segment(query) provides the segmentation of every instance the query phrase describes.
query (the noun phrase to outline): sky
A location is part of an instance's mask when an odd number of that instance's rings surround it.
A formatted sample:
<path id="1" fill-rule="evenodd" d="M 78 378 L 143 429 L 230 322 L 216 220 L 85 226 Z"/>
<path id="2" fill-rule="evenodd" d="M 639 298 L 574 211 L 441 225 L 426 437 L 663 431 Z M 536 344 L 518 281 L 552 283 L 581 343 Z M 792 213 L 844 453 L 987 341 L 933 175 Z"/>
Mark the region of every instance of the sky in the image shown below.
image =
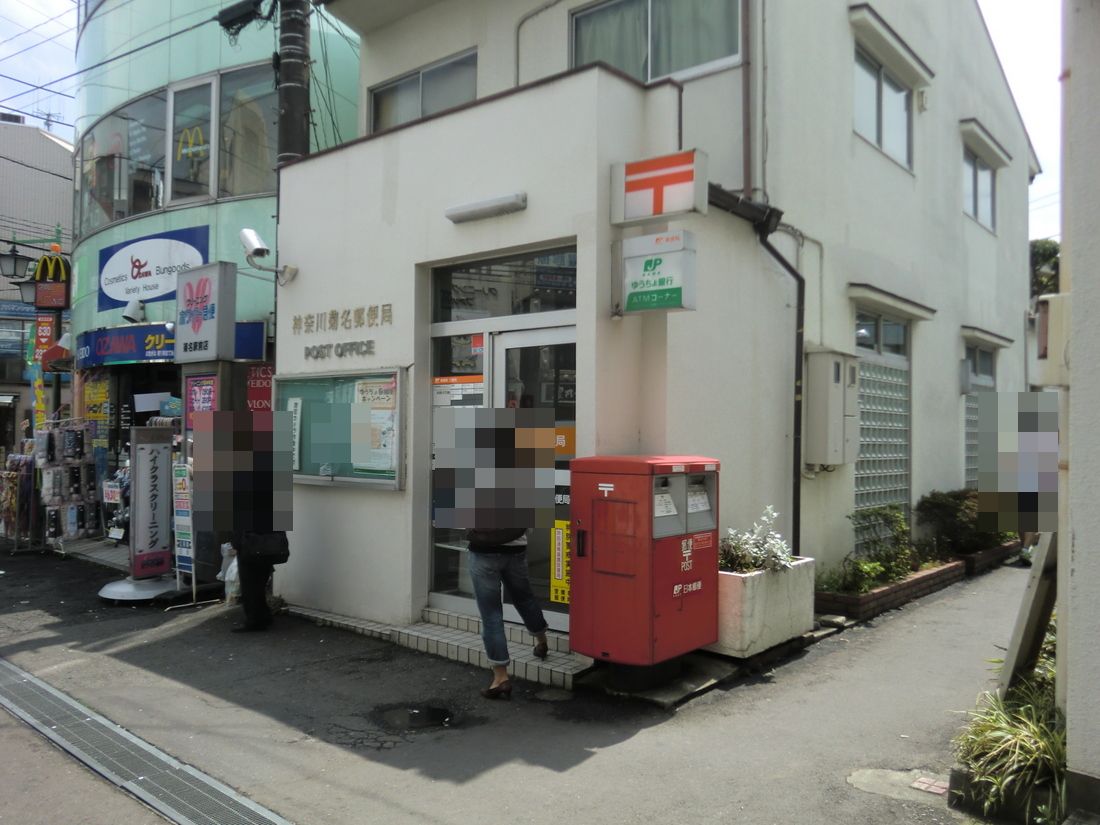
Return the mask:
<path id="1" fill-rule="evenodd" d="M 1060 18 L 1061 0 L 978 0 L 1043 171 L 1030 187 L 1030 238 L 1060 238 L 1060 99 L 1061 47 Z M 76 0 L 0 0 L 0 76 L 0 100 L 0 107 L 13 107 L 38 117 L 27 117 L 28 123 L 44 124 L 40 117 L 52 116 L 51 132 L 69 141 L 73 140 L 74 100 L 61 94 L 32 90 L 10 77 L 40 85 L 73 72 L 77 14 Z M 73 79 L 51 88 L 72 95 L 77 80 Z M 811 2 L 807 0 L 782 0 L 786 2 Z"/>

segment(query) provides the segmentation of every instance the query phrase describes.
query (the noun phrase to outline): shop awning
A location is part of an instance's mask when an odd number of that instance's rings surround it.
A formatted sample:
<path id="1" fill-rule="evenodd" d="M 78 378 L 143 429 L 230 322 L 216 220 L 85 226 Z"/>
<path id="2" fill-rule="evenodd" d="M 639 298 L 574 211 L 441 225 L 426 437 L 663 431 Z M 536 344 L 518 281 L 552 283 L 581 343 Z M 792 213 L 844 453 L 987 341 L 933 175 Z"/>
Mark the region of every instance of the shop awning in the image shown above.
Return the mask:
<path id="1" fill-rule="evenodd" d="M 55 344 L 44 351 L 40 359 L 43 371 L 53 373 L 72 372 L 72 353 L 67 349 Z"/>
<path id="2" fill-rule="evenodd" d="M 13 405 L 18 397 L 17 395 L 5 394 L 0 394 L 0 406 L 9 406 Z"/>

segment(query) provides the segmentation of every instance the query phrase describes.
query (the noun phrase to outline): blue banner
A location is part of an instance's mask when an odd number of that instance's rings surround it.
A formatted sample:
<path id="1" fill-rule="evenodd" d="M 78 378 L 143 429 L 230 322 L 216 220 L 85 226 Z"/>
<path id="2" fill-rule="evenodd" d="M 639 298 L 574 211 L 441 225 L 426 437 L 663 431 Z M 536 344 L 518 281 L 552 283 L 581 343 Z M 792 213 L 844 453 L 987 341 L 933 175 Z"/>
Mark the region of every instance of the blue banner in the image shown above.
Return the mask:
<path id="1" fill-rule="evenodd" d="M 32 304 L 25 304 L 21 302 L 5 300 L 0 300 L 0 318 L 28 320 L 34 320 L 39 312 Z M 70 312 L 66 309 L 63 313 L 63 320 L 67 322 L 70 318 Z"/>
<path id="2" fill-rule="evenodd" d="M 173 362 L 175 353 L 174 325 L 162 322 L 158 322 L 89 331 L 77 336 L 74 369 L 81 370 L 103 365 L 161 362 Z M 236 322 L 235 329 L 236 348 L 235 354 L 236 360 L 253 360 L 260 361 L 264 360 L 265 324 L 261 321 Z"/>

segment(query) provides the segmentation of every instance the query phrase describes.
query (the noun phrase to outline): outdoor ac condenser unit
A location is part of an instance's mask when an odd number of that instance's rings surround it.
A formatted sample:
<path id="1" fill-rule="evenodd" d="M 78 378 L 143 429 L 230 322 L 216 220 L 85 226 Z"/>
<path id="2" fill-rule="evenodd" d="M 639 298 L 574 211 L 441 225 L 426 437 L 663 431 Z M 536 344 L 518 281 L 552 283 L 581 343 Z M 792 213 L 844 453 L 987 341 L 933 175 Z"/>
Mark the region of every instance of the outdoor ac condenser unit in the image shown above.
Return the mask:
<path id="1" fill-rule="evenodd" d="M 855 462 L 859 449 L 859 369 L 857 356 L 831 351 L 820 351 L 807 353 L 806 385 L 805 436 L 803 459 L 806 464 L 829 466 Z"/>

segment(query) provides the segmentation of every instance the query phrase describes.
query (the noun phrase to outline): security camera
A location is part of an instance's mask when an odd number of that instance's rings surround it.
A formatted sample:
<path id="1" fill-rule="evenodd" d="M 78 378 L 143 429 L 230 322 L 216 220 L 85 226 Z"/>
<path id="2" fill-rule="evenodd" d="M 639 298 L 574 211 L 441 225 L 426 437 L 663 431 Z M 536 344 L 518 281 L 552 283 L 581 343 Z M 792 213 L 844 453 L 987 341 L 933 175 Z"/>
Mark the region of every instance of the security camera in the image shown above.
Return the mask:
<path id="1" fill-rule="evenodd" d="M 145 320 L 145 315 L 144 302 L 138 299 L 132 299 L 127 304 L 122 314 L 123 320 L 132 323 L 138 323 Z"/>
<path id="2" fill-rule="evenodd" d="M 240 231 L 240 241 L 245 252 L 247 258 L 255 257 L 262 258 L 270 254 L 270 250 L 267 245 L 255 230 L 249 228 L 245 228 Z"/>

